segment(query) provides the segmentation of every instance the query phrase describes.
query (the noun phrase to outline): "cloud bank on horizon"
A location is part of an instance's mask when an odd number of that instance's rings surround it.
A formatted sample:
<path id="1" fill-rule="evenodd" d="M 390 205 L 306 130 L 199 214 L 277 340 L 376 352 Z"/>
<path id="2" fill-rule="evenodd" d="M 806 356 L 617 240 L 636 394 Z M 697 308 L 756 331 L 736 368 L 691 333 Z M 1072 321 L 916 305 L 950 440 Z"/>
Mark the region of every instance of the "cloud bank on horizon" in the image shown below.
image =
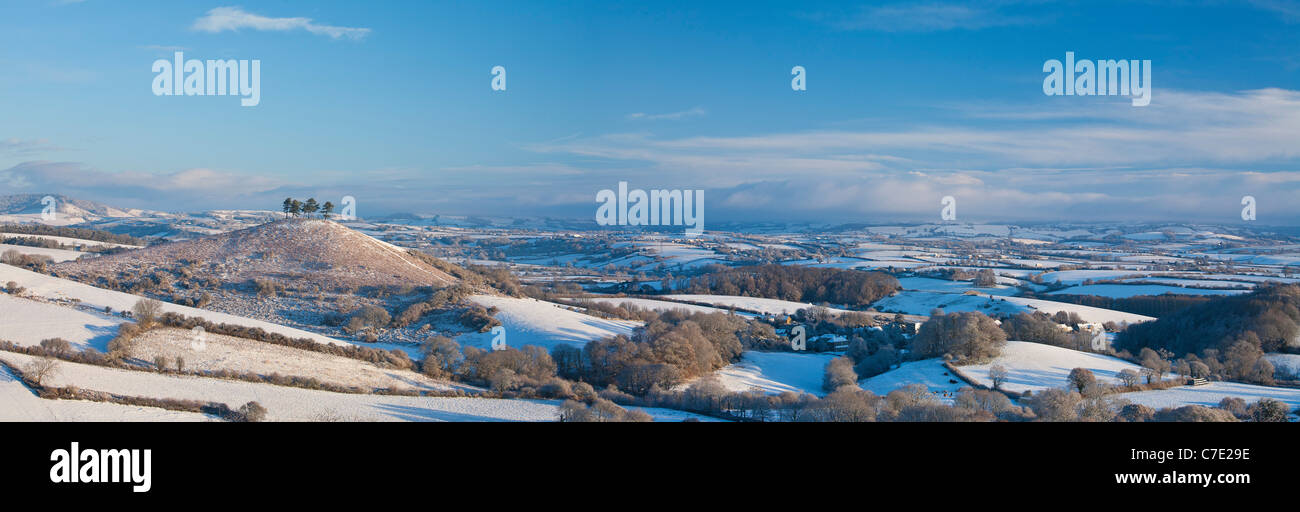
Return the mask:
<path id="1" fill-rule="evenodd" d="M 12 114 L 0 137 L 0 193 L 55 193 L 130 207 L 169 210 L 204 208 L 274 208 L 284 196 L 355 196 L 371 215 L 396 212 L 591 217 L 596 192 L 625 181 L 637 188 L 705 189 L 710 220 L 876 222 L 937 220 L 942 196 L 956 196 L 963 221 L 1239 221 L 1241 196 L 1255 196 L 1261 223 L 1300 225 L 1300 69 L 1297 3 L 1197 4 L 979 1 L 810 6 L 797 11 L 768 5 L 660 7 L 657 13 L 599 3 L 553 6 L 521 2 L 512 7 L 406 5 L 385 10 L 346 2 L 245 7 L 141 4 L 151 15 L 130 17 L 118 6 L 91 2 L 15 7 L 0 23 L 0 42 L 32 46 L 49 37 L 48 49 L 12 63 L 17 75 L 0 79 Z M 198 59 L 261 59 L 263 104 L 241 111 L 206 97 L 150 97 L 148 63 L 179 48 Z M 1068 50 L 1088 59 L 1150 59 L 1154 65 L 1152 102 L 1142 108 L 1119 96 L 1045 96 L 1043 61 L 1062 58 Z M 491 91 L 489 70 L 498 64 L 509 70 L 509 90 Z M 789 71 L 795 64 L 808 69 L 807 91 L 791 91 Z M 55 72 L 97 78 L 66 83 L 49 78 Z M 131 35 L 103 28 L 105 18 L 128 25 Z M 64 30 L 86 32 L 81 41 L 57 39 Z M 17 24 L 47 29 L 13 34 Z"/>

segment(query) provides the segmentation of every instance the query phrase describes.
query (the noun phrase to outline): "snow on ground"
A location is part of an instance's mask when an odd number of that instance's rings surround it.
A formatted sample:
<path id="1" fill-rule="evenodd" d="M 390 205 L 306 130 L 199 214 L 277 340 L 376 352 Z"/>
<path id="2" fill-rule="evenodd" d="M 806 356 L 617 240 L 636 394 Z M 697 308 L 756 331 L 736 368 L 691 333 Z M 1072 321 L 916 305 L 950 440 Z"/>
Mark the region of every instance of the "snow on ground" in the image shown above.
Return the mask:
<path id="1" fill-rule="evenodd" d="M 236 408 L 249 401 L 257 401 L 267 409 L 269 421 L 556 421 L 560 400 L 514 400 L 510 399 L 417 397 L 338 393 L 247 382 L 124 370 L 61 362 L 59 372 L 50 382 L 56 386 L 76 385 L 81 388 L 127 395 L 221 402 Z M 16 382 L 8 383 L 0 376 L 0 420 L 14 419 L 163 421 L 168 420 L 204 420 L 203 415 L 178 413 L 155 408 L 139 408 L 96 403 L 40 400 Z M 705 421 L 717 421 L 707 417 L 681 411 L 657 408 L 642 408 L 657 421 L 679 421 L 693 417 Z M 0 351 L 0 359 L 21 368 L 34 357 Z M 31 400 L 11 390 L 10 384 L 16 384 Z M 46 406 L 53 407 L 57 416 L 44 413 Z"/>
<path id="2" fill-rule="evenodd" d="M 1050 388 L 1062 388 L 1068 385 L 1067 377 L 1073 368 L 1086 368 L 1092 371 L 1100 383 L 1119 384 L 1117 374 L 1126 368 L 1140 373 L 1142 367 L 1114 357 L 1037 343 L 1017 341 L 1008 341 L 1000 356 L 989 363 L 957 367 L 963 374 L 986 386 L 992 386 L 988 368 L 997 363 L 1008 369 L 1008 377 L 1002 388 L 1008 391 L 1021 392 L 1028 390 L 1038 391 Z"/>
<path id="3" fill-rule="evenodd" d="M 7 368 L 0 368 L 0 422 L 25 421 L 62 421 L 103 422 L 137 421 L 160 422 L 187 421 L 211 421 L 215 419 L 203 414 L 168 410 L 156 408 L 76 400 L 49 400 L 39 398 L 29 389 Z"/>
<path id="4" fill-rule="evenodd" d="M 630 297 L 621 297 L 599 298 L 584 297 L 573 300 L 578 300 L 617 305 L 627 304 L 629 303 L 638 307 L 659 312 L 671 310 L 683 310 L 692 313 L 728 313 L 727 309 L 667 301 Z"/>
<path id="5" fill-rule="evenodd" d="M 1051 301 L 1018 297 L 1006 297 L 1007 301 L 1019 304 L 1031 309 L 1051 314 L 1063 311 L 1069 313 L 1076 313 L 1086 322 L 1101 323 L 1110 322 L 1131 324 L 1154 320 L 1153 317 L 1094 307 Z"/>
<path id="6" fill-rule="evenodd" d="M 1126 298 L 1141 295 L 1161 295 L 1165 293 L 1187 295 L 1232 295 L 1249 292 L 1249 290 L 1194 288 L 1155 284 L 1093 284 L 1070 287 L 1048 293 L 1048 295 L 1064 294 L 1069 295 L 1088 295 L 1117 298 Z"/>
<path id="7" fill-rule="evenodd" d="M 6 233 L 0 232 L 0 238 L 18 237 L 21 238 L 35 238 L 54 241 L 65 246 L 97 247 L 118 248 L 139 248 L 143 246 L 132 245 L 82 239 L 49 235 L 31 234 Z"/>
<path id="8" fill-rule="evenodd" d="M 62 338 L 69 341 L 77 351 L 89 348 L 106 351 L 108 342 L 116 335 L 118 325 L 125 321 L 121 318 L 79 310 L 74 308 L 45 303 L 0 293 L 0 340 L 11 341 L 24 346 L 34 346 L 49 338 Z"/>
<path id="9" fill-rule="evenodd" d="M 1119 395 L 1133 403 L 1145 405 L 1153 408 L 1176 407 L 1191 405 L 1216 406 L 1223 398 L 1232 397 L 1244 399 L 1248 403 L 1253 403 L 1262 398 L 1272 398 L 1288 403 L 1288 409 L 1294 411 L 1295 407 L 1300 407 L 1300 389 L 1271 387 L 1232 382 L 1213 382 L 1202 386 L 1183 386 L 1162 390 L 1132 392 Z"/>
<path id="10" fill-rule="evenodd" d="M 1156 284 L 1163 284 L 1182 287 L 1214 288 L 1225 289 L 1245 289 L 1254 287 L 1254 283 L 1250 282 L 1227 280 L 1218 280 L 1187 278 L 1161 277 L 1148 277 L 1146 278 L 1138 278 L 1124 279 L 1125 283 Z"/>
<path id="11" fill-rule="evenodd" d="M 1037 392 L 1045 389 L 1066 387 L 1068 375 L 1074 367 L 1089 368 L 1102 383 L 1118 384 L 1117 373 L 1124 369 L 1142 370 L 1139 366 L 1113 357 L 1029 342 L 1009 341 L 1000 357 L 989 363 L 957 367 L 963 374 L 981 384 L 989 386 L 988 369 L 994 364 L 1000 364 L 1008 369 L 1008 378 L 1002 389 L 1019 392 L 1030 390 Z M 1209 406 L 1217 405 L 1224 397 L 1237 397 L 1253 402 L 1265 397 L 1283 400 L 1292 408 L 1300 406 L 1300 389 L 1262 386 L 1230 382 L 1213 382 L 1203 386 L 1180 386 L 1164 390 L 1122 393 L 1120 398 L 1155 408 L 1172 407 L 1195 404 Z M 861 387 L 882 396 L 893 390 L 914 383 L 921 383 L 939 394 L 955 392 L 967 384 L 954 376 L 945 375 L 947 370 L 937 358 L 905 363 L 891 371 L 860 381 Z"/>
<path id="12" fill-rule="evenodd" d="M 630 411 L 639 409 L 649 414 L 655 422 L 679 422 L 693 418 L 703 422 L 726 422 L 727 420 L 697 414 L 679 410 L 662 408 L 645 407 L 623 406 L 626 409 Z"/>
<path id="13" fill-rule="evenodd" d="M 735 392 L 743 392 L 752 389 L 757 389 L 769 394 L 778 394 L 786 391 L 811 393 L 820 396 L 825 394 L 822 385 L 825 365 L 838 356 L 829 354 L 814 354 L 802 353 L 745 351 L 742 356 L 742 360 L 718 370 L 713 374 L 726 389 Z M 683 384 L 680 388 L 685 389 L 690 384 Z"/>
<path id="14" fill-rule="evenodd" d="M 937 308 L 943 309 L 946 313 L 972 311 L 979 311 L 989 315 L 1037 311 L 1053 314 L 1059 311 L 1075 312 L 1086 322 L 1104 323 L 1108 321 L 1134 323 L 1152 320 L 1152 317 L 1093 307 L 1052 301 L 1019 297 L 1007 297 L 919 291 L 905 291 L 872 304 L 876 310 L 884 312 L 899 312 L 915 315 L 928 315 L 931 310 Z"/>
<path id="15" fill-rule="evenodd" d="M 1276 370 L 1283 371 L 1289 371 L 1289 373 L 1300 375 L 1300 354 L 1292 354 L 1270 353 L 1265 356 L 1268 361 L 1273 364 Z"/>
<path id="16" fill-rule="evenodd" d="M 934 358 L 903 363 L 899 367 L 878 375 L 860 381 L 859 386 L 880 396 L 885 396 L 890 392 L 911 384 L 923 384 L 934 394 L 942 398 L 949 398 L 960 389 L 969 386 L 943 366 L 940 359 Z"/>
<path id="17" fill-rule="evenodd" d="M 1008 302 L 1006 297 L 991 298 L 987 295 L 968 295 L 960 293 L 952 293 L 921 291 L 904 291 L 878 301 L 872 305 L 874 309 L 884 312 L 898 312 L 917 315 L 929 315 L 932 310 L 938 308 L 947 313 L 971 311 L 979 311 L 989 315 L 1003 313 L 1012 314 L 1029 310 L 1019 304 Z"/>
<path id="18" fill-rule="evenodd" d="M 557 304 L 530 298 L 519 298 L 484 295 L 474 295 L 470 300 L 485 307 L 495 307 L 499 310 L 495 315 L 505 329 L 506 345 L 517 348 L 527 345 L 536 345 L 549 350 L 557 345 L 566 343 L 580 348 L 590 341 L 618 335 L 629 335 L 641 322 L 600 318 L 571 310 Z M 463 345 L 488 349 L 491 345 L 493 333 L 466 333 L 456 339 Z"/>
<path id="19" fill-rule="evenodd" d="M 48 257 L 55 262 L 61 262 L 75 260 L 90 253 L 86 253 L 70 250 L 34 247 L 9 244 L 0 244 L 0 254 L 12 250 L 16 251 L 20 254 L 42 256 Z"/>
<path id="20" fill-rule="evenodd" d="M 125 370 L 61 362 L 59 374 L 50 382 L 57 387 L 73 385 L 86 389 L 136 396 L 222 402 L 236 408 L 250 401 L 256 401 L 268 409 L 268 419 L 275 421 L 323 421 L 336 420 L 375 421 L 554 421 L 559 404 L 555 401 L 391 396 L 337 393 L 248 382 Z M 33 357 L 0 351 L 0 358 L 17 367 L 23 367 Z"/>
<path id="21" fill-rule="evenodd" d="M 747 310 L 756 311 L 766 314 L 791 314 L 801 309 L 814 307 L 814 304 L 755 297 L 718 295 L 703 295 L 681 294 L 666 296 L 673 299 L 714 305 L 724 307 L 734 307 Z M 840 313 L 847 312 L 847 310 L 834 308 L 826 308 L 833 313 Z"/>
<path id="22" fill-rule="evenodd" d="M 129 311 L 142 297 L 121 292 L 99 288 L 69 280 L 29 271 L 8 265 L 0 264 L 0 283 L 14 281 L 27 289 L 27 293 L 51 299 L 75 299 L 84 304 L 100 308 L 111 307 L 116 311 Z M 258 327 L 268 332 L 273 332 L 294 338 L 309 338 L 322 343 L 346 345 L 350 343 L 314 333 L 260 320 L 163 302 L 162 306 L 163 312 L 172 312 L 191 317 L 198 316 L 217 323 L 225 323 L 248 327 Z"/>
<path id="23" fill-rule="evenodd" d="M 160 355 L 173 361 L 178 357 L 184 358 L 187 370 L 220 370 L 249 371 L 264 375 L 278 374 L 288 376 L 314 377 L 324 382 L 367 389 L 382 388 L 432 390 L 473 389 L 473 387 L 432 379 L 413 371 L 382 367 L 360 360 L 267 343 L 248 339 L 211 333 L 205 333 L 199 344 L 190 331 L 176 328 L 161 328 L 151 330 L 137 338 L 133 357 L 151 363 Z"/>
<path id="24" fill-rule="evenodd" d="M 898 279 L 903 289 L 908 290 L 962 293 L 973 290 L 984 295 L 1010 295 L 1016 293 L 1017 289 L 1011 286 L 983 287 L 977 287 L 970 281 L 956 281 L 924 277 L 903 277 Z M 999 277 L 999 282 L 1016 282 L 1005 278 Z"/>
<path id="25" fill-rule="evenodd" d="M 1086 280 L 1117 279 L 1130 276 L 1141 276 L 1147 274 L 1142 272 L 1136 272 L 1129 270 L 1108 270 L 1084 269 L 1082 270 L 1073 270 L 1050 272 L 1046 273 L 1041 276 L 1043 283 L 1050 283 L 1058 281 L 1064 284 L 1080 284 Z"/>

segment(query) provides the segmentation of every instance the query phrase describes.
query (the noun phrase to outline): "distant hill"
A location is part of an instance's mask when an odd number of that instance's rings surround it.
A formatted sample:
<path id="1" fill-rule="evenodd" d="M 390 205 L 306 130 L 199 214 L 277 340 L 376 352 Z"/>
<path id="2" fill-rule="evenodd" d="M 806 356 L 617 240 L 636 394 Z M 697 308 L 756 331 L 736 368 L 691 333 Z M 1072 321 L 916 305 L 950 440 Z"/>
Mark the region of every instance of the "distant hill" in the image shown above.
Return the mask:
<path id="1" fill-rule="evenodd" d="M 80 278 L 119 275 L 133 275 L 152 268 L 167 268 L 183 262 L 199 262 L 203 272 L 227 282 L 237 283 L 252 279 L 309 280 L 326 287 L 403 286 L 445 286 L 457 282 L 456 278 L 408 254 L 405 249 L 383 242 L 331 221 L 318 219 L 289 219 L 275 221 L 249 228 L 182 241 L 164 243 L 141 249 L 95 258 L 91 261 L 68 262 L 55 267 L 59 274 Z"/>
<path id="2" fill-rule="evenodd" d="M 87 220 L 108 217 L 134 217 L 151 213 L 146 210 L 136 209 L 121 209 L 95 202 L 54 194 L 20 194 L 0 196 L 0 215 L 40 215 L 46 205 L 41 200 L 48 196 L 56 199 L 56 212 L 67 217 Z"/>

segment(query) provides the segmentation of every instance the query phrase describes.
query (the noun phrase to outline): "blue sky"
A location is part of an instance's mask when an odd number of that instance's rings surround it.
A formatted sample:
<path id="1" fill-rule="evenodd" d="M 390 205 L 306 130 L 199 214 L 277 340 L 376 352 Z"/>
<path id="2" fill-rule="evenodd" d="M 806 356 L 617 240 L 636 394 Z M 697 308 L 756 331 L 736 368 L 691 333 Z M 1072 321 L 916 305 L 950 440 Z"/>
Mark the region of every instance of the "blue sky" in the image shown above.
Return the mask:
<path id="1" fill-rule="evenodd" d="M 1260 223 L 1297 224 L 1300 215 L 1300 3 L 1277 0 L 1153 2 L 612 2 L 260 1 L 255 3 L 29 0 L 0 7 L 0 193 L 62 193 L 122 206 L 170 210 L 275 207 L 284 196 L 357 197 L 361 216 L 403 211 L 446 214 L 593 216 L 596 192 L 626 180 L 634 188 L 704 189 L 708 219 L 873 222 L 938 220 L 941 196 L 956 196 L 960 220 L 1189 221 L 1239 223 L 1242 195 L 1257 197 Z M 150 65 L 180 49 L 187 58 L 261 60 L 261 104 L 242 108 L 234 97 L 154 97 Z M 1081 59 L 1150 59 L 1154 89 L 1150 106 L 1134 108 L 1126 97 L 1044 96 L 1042 65 L 1070 50 Z M 790 90 L 790 68 L 807 68 L 808 91 Z M 507 67 L 507 91 L 492 92 L 490 68 Z"/>

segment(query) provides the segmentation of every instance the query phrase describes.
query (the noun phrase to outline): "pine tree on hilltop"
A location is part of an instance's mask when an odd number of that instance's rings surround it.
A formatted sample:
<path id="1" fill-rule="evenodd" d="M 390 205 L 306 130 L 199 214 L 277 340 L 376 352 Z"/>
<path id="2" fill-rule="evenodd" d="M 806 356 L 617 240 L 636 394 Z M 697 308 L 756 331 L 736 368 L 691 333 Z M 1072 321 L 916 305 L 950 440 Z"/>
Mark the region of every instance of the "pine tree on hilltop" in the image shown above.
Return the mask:
<path id="1" fill-rule="evenodd" d="M 332 213 L 335 207 L 333 203 L 327 200 L 321 208 L 322 214 L 325 219 L 328 219 Z"/>
<path id="2" fill-rule="evenodd" d="M 294 202 L 292 198 L 286 198 L 283 203 L 283 207 L 282 208 L 286 218 L 288 218 L 291 209 Z"/>
<path id="3" fill-rule="evenodd" d="M 302 206 L 303 206 L 301 202 L 295 199 L 290 205 L 290 209 L 289 211 L 292 215 L 297 216 L 302 210 Z"/>
<path id="4" fill-rule="evenodd" d="M 319 210 L 319 205 L 314 198 L 310 198 L 302 205 L 302 211 L 310 218 L 312 214 Z"/>

